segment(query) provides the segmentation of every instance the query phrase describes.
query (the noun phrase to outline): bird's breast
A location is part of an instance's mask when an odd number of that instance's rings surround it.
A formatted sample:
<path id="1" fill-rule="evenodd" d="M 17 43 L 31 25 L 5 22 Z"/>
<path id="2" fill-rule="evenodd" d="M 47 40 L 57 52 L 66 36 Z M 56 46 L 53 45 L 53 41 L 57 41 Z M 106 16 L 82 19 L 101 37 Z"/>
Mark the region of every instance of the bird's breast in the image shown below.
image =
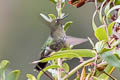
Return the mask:
<path id="1" fill-rule="evenodd" d="M 66 36 L 64 29 L 59 28 L 57 29 L 53 32 L 52 31 L 52 36 L 54 40 L 64 39 Z"/>

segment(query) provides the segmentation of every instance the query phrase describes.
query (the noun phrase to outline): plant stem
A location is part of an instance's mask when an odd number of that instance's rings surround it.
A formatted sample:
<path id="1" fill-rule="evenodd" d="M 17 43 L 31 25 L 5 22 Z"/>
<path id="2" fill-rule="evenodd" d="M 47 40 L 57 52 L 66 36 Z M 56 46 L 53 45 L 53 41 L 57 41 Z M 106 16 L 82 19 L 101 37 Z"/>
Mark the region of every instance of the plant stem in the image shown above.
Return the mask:
<path id="1" fill-rule="evenodd" d="M 5 80 L 5 71 L 3 69 L 1 72 L 1 80 Z"/>
<path id="2" fill-rule="evenodd" d="M 61 80 L 66 80 L 67 79 L 72 75 L 78 70 L 85 65 L 95 60 L 96 58 L 95 57 L 93 58 L 88 60 L 82 63 L 69 72 L 68 75 L 64 76 L 65 77 Z"/>
<path id="3" fill-rule="evenodd" d="M 59 57 L 58 62 L 58 66 L 59 64 L 60 68 L 58 68 L 58 80 L 61 80 L 61 69 L 62 61 Z"/>
<path id="4" fill-rule="evenodd" d="M 98 9 L 97 2 L 97 0 L 95 0 L 95 4 L 96 10 Z"/>
<path id="5" fill-rule="evenodd" d="M 115 78 L 104 71 L 103 72 L 103 73 L 110 77 L 112 80 L 117 80 Z"/>
<path id="6" fill-rule="evenodd" d="M 62 0 L 58 0 L 58 3 L 56 7 L 57 7 L 58 14 L 58 18 L 61 19 L 62 9 Z"/>
<path id="7" fill-rule="evenodd" d="M 58 3 L 56 7 L 57 7 L 58 15 L 58 19 L 61 19 L 62 10 L 61 6 L 62 4 L 62 0 L 58 0 Z M 61 69 L 62 63 L 62 59 L 59 58 L 58 61 L 58 66 L 59 64 L 60 68 L 58 68 L 58 75 L 57 73 L 58 80 L 61 80 Z"/>
<path id="8" fill-rule="evenodd" d="M 41 69 L 42 72 L 51 80 L 56 80 L 54 78 L 42 69 L 40 68 L 41 67 L 37 65 L 37 68 L 38 66 L 40 70 Z"/>

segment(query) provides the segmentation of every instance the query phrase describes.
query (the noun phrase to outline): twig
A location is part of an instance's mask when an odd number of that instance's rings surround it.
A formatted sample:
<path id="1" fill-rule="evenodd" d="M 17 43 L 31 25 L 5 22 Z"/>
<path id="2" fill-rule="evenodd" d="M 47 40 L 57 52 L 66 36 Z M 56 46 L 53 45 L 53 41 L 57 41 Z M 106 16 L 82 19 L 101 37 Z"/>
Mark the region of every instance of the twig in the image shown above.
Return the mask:
<path id="1" fill-rule="evenodd" d="M 107 36 L 108 40 L 110 40 L 110 38 L 107 27 L 108 26 L 105 20 L 105 16 L 104 15 L 103 19 L 105 27 L 104 26 Z"/>
<path id="2" fill-rule="evenodd" d="M 58 8 L 58 19 L 61 19 L 61 15 L 62 13 L 61 9 L 62 5 L 62 0 L 58 0 L 58 3 L 56 7 Z M 61 72 L 62 74 L 61 69 L 62 63 L 62 59 L 59 58 L 58 61 L 58 66 L 59 64 L 60 68 L 58 68 L 58 75 L 57 73 L 58 80 L 61 80 Z"/>
<path id="3" fill-rule="evenodd" d="M 103 73 L 110 77 L 112 80 L 117 80 L 115 78 L 104 71 L 103 72 Z"/>
<path id="4" fill-rule="evenodd" d="M 95 4 L 96 10 L 98 9 L 97 2 L 97 0 L 95 0 Z"/>
<path id="5" fill-rule="evenodd" d="M 91 75 L 91 76 L 95 76 L 94 75 L 96 72 L 97 64 L 98 54 L 96 50 L 96 54 L 94 64 L 95 62 L 94 66 L 93 71 Z"/>
<path id="6" fill-rule="evenodd" d="M 39 65 L 36 66 L 39 67 L 44 74 L 49 78 L 51 79 L 49 80 L 56 80 L 54 78 L 42 69 L 41 69 Z"/>
<path id="7" fill-rule="evenodd" d="M 65 77 L 61 80 L 66 80 L 67 79 L 72 75 L 78 70 L 85 65 L 89 63 L 94 61 L 96 58 L 95 57 L 91 59 L 90 59 L 86 61 L 85 61 L 73 69 L 67 74 L 69 75 L 63 76 Z"/>
<path id="8" fill-rule="evenodd" d="M 61 12 L 62 4 L 62 0 L 58 0 L 58 3 L 56 7 L 58 8 L 58 18 L 61 19 L 61 15 L 62 11 Z"/>
<path id="9" fill-rule="evenodd" d="M 0 75 L 1 79 L 0 77 L 1 80 L 5 80 L 5 71 L 3 71 L 5 70 L 1 71 L 1 77 Z"/>
<path id="10" fill-rule="evenodd" d="M 60 68 L 58 68 L 58 80 L 61 80 L 61 69 L 62 61 L 59 57 L 58 62 L 58 66 L 59 64 Z"/>

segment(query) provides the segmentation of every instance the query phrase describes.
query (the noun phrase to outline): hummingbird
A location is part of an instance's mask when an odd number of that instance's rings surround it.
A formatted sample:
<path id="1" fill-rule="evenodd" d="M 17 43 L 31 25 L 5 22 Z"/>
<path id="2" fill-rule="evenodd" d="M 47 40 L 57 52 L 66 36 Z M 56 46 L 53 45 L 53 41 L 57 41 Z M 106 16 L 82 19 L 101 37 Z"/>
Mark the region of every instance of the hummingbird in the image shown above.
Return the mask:
<path id="1" fill-rule="evenodd" d="M 40 55 L 41 55 L 39 60 L 41 60 L 47 57 L 49 57 L 52 52 L 56 52 L 61 50 L 61 49 L 69 47 L 67 46 L 71 46 L 78 45 L 79 44 L 87 41 L 87 39 L 80 38 L 76 38 L 71 36 L 67 36 L 65 31 L 64 28 L 64 24 L 63 26 L 62 21 L 66 16 L 60 19 L 56 19 L 49 21 L 51 20 L 46 20 L 45 22 L 50 29 L 50 34 L 48 38 L 45 43 L 41 49 Z M 45 68 L 48 62 L 37 62 L 36 66 L 35 66 L 34 70 L 39 72 L 40 71 Z M 42 13 L 41 16 L 44 17 L 45 20 L 45 17 Z"/>

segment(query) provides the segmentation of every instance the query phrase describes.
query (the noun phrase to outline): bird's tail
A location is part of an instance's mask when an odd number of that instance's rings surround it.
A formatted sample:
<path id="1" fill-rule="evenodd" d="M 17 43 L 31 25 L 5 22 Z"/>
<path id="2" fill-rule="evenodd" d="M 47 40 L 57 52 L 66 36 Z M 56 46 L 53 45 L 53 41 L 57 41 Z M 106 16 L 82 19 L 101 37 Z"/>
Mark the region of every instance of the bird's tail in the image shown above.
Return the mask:
<path id="1" fill-rule="evenodd" d="M 46 66 L 48 62 L 38 62 L 35 67 L 34 70 L 39 72 L 46 67 Z M 40 58 L 40 60 L 41 60 L 41 59 Z"/>
<path id="2" fill-rule="evenodd" d="M 48 62 L 41 62 L 39 61 L 49 56 L 52 52 L 51 50 L 47 50 L 46 53 L 46 55 L 43 51 L 41 54 L 41 57 L 38 62 L 36 61 L 33 62 L 37 63 L 34 69 L 34 70 L 39 72 L 40 71 L 45 68 Z"/>

